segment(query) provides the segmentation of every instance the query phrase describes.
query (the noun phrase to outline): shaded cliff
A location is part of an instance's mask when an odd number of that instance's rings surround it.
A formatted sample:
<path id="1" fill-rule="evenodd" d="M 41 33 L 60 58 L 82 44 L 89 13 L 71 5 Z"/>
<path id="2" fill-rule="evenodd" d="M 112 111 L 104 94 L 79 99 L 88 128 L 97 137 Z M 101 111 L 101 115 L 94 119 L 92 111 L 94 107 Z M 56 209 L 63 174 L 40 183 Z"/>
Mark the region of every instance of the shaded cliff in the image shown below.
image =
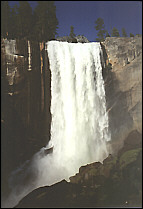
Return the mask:
<path id="1" fill-rule="evenodd" d="M 106 96 L 108 115 L 109 113 L 109 124 L 111 132 L 113 144 L 113 151 L 116 152 L 122 145 L 124 140 L 131 131 L 135 129 L 142 133 L 142 37 L 137 36 L 130 38 L 122 38 L 110 37 L 106 38 L 105 42 L 102 42 L 102 46 L 104 51 L 104 55 L 106 66 L 103 71 L 105 83 Z"/>
<path id="2" fill-rule="evenodd" d="M 2 138 L 1 142 L 2 148 L 2 196 L 8 194 L 10 190 L 8 183 L 8 179 L 10 176 L 12 171 L 14 170 L 27 160 L 28 160 L 42 147 L 46 145 L 50 137 L 50 109 L 49 111 L 50 103 L 50 70 L 46 70 L 47 66 L 47 59 L 44 63 L 40 58 L 46 56 L 40 49 L 40 44 L 34 41 L 30 42 L 30 57 L 28 51 L 28 42 L 25 40 L 8 40 L 4 39 L 6 40 L 2 40 L 1 45 L 2 52 L 1 57 L 2 62 L 1 69 L 2 74 L 1 79 L 2 83 L 1 88 L 2 101 L 1 116 Z M 29 66 L 29 58 L 30 60 L 31 66 Z"/>

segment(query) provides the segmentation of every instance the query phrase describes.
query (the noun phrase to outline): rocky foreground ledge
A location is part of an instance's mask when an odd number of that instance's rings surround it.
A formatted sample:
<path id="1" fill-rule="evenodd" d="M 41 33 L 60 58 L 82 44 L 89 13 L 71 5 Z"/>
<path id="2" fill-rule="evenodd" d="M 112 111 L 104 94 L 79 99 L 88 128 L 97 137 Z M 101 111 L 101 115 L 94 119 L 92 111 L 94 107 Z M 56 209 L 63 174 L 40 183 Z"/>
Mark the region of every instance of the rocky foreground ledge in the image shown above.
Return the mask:
<path id="1" fill-rule="evenodd" d="M 134 130 L 128 136 L 124 142 L 124 146 L 119 150 L 118 154 L 114 156 L 110 155 L 102 162 L 104 163 L 97 162 L 80 167 L 79 172 L 74 176 L 70 177 L 70 182 L 67 182 L 64 180 L 55 184 L 51 186 L 47 186 L 39 188 L 35 190 L 22 199 L 19 203 L 15 208 L 39 208 L 62 207 L 141 207 L 142 201 L 142 148 L 142 136 L 138 131 Z"/>

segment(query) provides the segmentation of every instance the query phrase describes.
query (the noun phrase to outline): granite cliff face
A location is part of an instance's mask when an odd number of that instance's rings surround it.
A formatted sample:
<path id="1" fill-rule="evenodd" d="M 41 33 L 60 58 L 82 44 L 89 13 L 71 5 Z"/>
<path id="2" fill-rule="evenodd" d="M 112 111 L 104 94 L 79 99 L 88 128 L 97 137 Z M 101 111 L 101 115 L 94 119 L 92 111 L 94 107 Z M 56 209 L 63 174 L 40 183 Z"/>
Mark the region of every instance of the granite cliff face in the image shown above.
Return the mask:
<path id="1" fill-rule="evenodd" d="M 102 43 L 106 65 L 103 71 L 105 83 L 106 95 L 107 104 L 107 108 L 109 112 L 109 116 L 110 128 L 112 136 L 112 140 L 114 145 L 113 148 L 115 153 L 122 145 L 123 141 L 132 130 L 137 130 L 142 134 L 142 37 L 126 38 L 121 38 L 109 37 Z"/>
<path id="2" fill-rule="evenodd" d="M 41 71 L 40 54 L 39 43 L 31 42 L 31 55 L 32 70 L 27 70 L 29 69 L 28 62 L 28 46 L 26 40 L 2 40 L 1 45 L 1 58 L 2 62 L 1 67 L 1 92 L 2 98 L 1 107 L 1 122 L 2 138 L 1 142 L 2 150 L 2 161 L 1 159 L 2 167 L 2 196 L 9 193 L 10 189 L 8 184 L 8 180 L 10 173 L 18 167 L 27 160 L 28 160 L 47 143 L 50 125 L 50 119 L 47 115 L 47 110 L 49 106 L 50 102 L 49 95 L 50 89 L 48 85 L 50 85 L 50 76 L 45 73 L 43 65 L 42 69 L 42 73 Z M 45 85 L 49 90 L 49 91 L 45 93 Z M 49 101 L 47 105 L 47 96 Z M 48 124 L 46 121 L 48 118 Z"/>

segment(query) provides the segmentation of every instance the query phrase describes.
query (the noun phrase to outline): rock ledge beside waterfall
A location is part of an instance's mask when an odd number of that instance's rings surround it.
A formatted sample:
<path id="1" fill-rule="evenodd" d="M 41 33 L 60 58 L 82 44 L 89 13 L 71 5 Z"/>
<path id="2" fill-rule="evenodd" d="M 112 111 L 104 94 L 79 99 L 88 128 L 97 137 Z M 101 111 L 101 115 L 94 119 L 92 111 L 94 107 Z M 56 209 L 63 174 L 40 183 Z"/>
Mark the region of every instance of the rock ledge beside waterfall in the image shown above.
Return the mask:
<path id="1" fill-rule="evenodd" d="M 89 43 L 88 39 L 85 37 L 81 35 L 79 35 L 75 37 L 65 36 L 56 38 L 57 41 L 59 41 L 71 43 Z"/>

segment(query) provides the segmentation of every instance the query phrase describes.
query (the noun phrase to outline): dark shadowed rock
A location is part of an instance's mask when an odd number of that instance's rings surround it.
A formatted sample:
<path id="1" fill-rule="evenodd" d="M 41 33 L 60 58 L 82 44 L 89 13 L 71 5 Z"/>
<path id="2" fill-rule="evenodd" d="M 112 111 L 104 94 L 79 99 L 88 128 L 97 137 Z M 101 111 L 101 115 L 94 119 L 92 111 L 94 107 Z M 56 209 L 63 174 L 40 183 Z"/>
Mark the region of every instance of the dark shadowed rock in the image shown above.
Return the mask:
<path id="1" fill-rule="evenodd" d="M 52 153 L 53 151 L 53 147 L 52 147 L 48 149 L 45 149 L 44 151 L 45 156 L 46 155 Z"/>
<path id="2" fill-rule="evenodd" d="M 9 192 L 8 184 L 8 180 L 10 173 L 26 161 L 30 159 L 40 148 L 44 146 L 46 142 L 42 140 L 45 130 L 42 126 L 44 121 L 43 116 L 41 112 L 41 72 L 39 59 L 40 57 L 39 43 L 35 42 L 36 41 L 31 42 L 32 56 L 32 70 L 28 72 L 27 57 L 27 44 L 26 40 L 8 40 L 6 39 L 2 41 L 2 83 L 2 107 L 1 111 L 2 115 L 2 154 L 2 195 L 7 196 Z M 47 132 L 47 125 L 44 122 Z"/>
<path id="3" fill-rule="evenodd" d="M 45 208 L 56 207 L 64 207 L 68 206 L 69 202 L 68 201 L 68 195 L 70 195 L 70 191 L 71 187 L 65 180 L 62 180 L 62 181 L 55 184 L 49 187 L 42 187 L 37 189 L 32 192 L 27 196 L 20 201 L 20 203 L 14 208 L 30 208 L 28 207 L 36 208 L 47 207 Z"/>
<path id="4" fill-rule="evenodd" d="M 123 148 L 120 149 L 118 153 L 118 155 L 120 155 L 124 152 L 129 150 L 138 148 L 142 146 L 142 134 L 141 134 L 136 130 L 133 131 L 129 133 L 129 134 L 124 141 L 124 145 Z"/>

